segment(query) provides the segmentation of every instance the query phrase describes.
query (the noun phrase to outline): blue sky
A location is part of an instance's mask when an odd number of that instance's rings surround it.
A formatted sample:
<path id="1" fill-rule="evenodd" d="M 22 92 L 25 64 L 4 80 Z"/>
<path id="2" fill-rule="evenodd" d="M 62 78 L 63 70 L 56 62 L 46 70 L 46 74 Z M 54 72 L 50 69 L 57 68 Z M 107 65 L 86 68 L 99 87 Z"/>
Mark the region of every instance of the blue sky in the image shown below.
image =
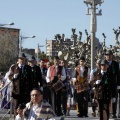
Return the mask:
<path id="1" fill-rule="evenodd" d="M 83 0 L 0 0 L 1 5 L 0 10 L 0 23 L 7 23 L 11 22 L 11 21 L 15 23 L 15 25 L 11 27 L 21 29 L 21 34 L 24 36 L 30 36 L 34 35 L 37 37 L 33 39 L 28 39 L 24 40 L 23 47 L 26 48 L 37 48 L 37 44 L 39 43 L 41 45 L 45 45 L 46 38 L 47 39 L 54 39 L 54 35 L 59 33 L 60 34 L 64 33 L 66 38 L 70 38 L 71 36 L 71 28 L 76 28 L 77 35 L 79 31 L 82 31 L 83 33 L 82 41 L 84 41 L 86 37 L 84 30 L 87 29 L 89 34 L 90 34 L 90 16 L 86 15 L 86 8 L 87 8 L 86 4 L 84 4 Z M 114 42 L 115 36 L 112 29 L 114 28 L 117 29 L 120 25 L 120 17 L 119 12 L 120 14 L 120 9 L 119 4 L 120 6 L 120 0 L 105 0 L 103 4 L 100 6 L 98 6 L 98 9 L 102 9 L 102 16 L 98 16 L 97 19 L 97 29 L 96 38 L 97 36 L 102 43 L 103 39 L 102 33 L 104 32 L 107 37 L 106 40 L 107 47 L 111 44 L 114 45 Z M 45 51 L 45 47 L 43 47 L 41 51 Z"/>

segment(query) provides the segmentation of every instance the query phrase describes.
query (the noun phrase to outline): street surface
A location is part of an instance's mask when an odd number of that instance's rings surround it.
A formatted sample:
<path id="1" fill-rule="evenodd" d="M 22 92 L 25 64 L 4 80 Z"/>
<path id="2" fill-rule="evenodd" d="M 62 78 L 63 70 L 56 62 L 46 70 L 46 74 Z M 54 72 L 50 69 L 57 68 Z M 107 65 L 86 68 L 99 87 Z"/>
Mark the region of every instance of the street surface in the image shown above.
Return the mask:
<path id="1" fill-rule="evenodd" d="M 93 117 L 92 118 L 91 111 L 92 113 L 91 107 L 89 107 L 88 114 L 89 117 L 84 118 L 86 117 L 82 118 L 77 117 L 77 111 L 75 110 L 71 110 L 70 112 L 70 116 L 66 116 L 56 117 L 55 120 L 99 120 L 98 117 L 99 116 Z M 15 120 L 13 118 L 11 119 L 8 117 L 10 116 L 8 113 L 7 117 L 8 118 L 3 120 Z M 113 119 L 111 118 L 108 120 L 120 120 L 120 118 Z M 0 117 L 3 116 L 3 113 L 0 113 Z"/>

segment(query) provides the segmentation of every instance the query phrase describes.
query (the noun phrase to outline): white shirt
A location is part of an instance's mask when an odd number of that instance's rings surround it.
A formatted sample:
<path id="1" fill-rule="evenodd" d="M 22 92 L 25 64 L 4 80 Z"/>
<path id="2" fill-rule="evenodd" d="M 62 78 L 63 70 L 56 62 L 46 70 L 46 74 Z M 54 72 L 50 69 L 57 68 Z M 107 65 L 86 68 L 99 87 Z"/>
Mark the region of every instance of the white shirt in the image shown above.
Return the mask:
<path id="1" fill-rule="evenodd" d="M 101 73 L 103 76 L 106 71 L 101 70 Z"/>
<path id="2" fill-rule="evenodd" d="M 61 79 L 63 82 L 66 78 L 66 74 L 64 66 L 62 69 Z M 50 78 L 50 66 L 47 71 L 47 74 L 46 79 L 47 83 L 51 81 Z M 56 66 L 56 70 L 57 72 L 57 68 Z"/>
<path id="3" fill-rule="evenodd" d="M 21 68 L 22 66 L 22 72 L 23 74 L 24 66 L 25 65 L 18 64 L 18 67 Z"/>
<path id="4" fill-rule="evenodd" d="M 38 106 L 39 105 L 34 105 L 36 106 L 32 106 L 30 112 L 28 119 L 29 120 L 36 120 L 37 115 L 36 117 L 35 112 L 35 111 Z"/>
<path id="5" fill-rule="evenodd" d="M 84 67 L 80 67 L 80 76 L 83 77 Z M 73 79 L 72 77 L 73 83 L 76 79 L 76 67 L 73 74 Z M 90 68 L 88 68 L 88 71 L 87 76 L 91 76 L 90 75 Z M 90 77 L 88 77 L 88 78 L 89 78 Z"/>
<path id="6" fill-rule="evenodd" d="M 83 77 L 84 67 L 80 67 L 80 76 Z"/>
<path id="7" fill-rule="evenodd" d="M 18 114 L 15 119 L 16 120 L 23 120 L 23 118 L 21 118 L 19 114 Z"/>
<path id="8" fill-rule="evenodd" d="M 94 75 L 94 74 L 97 70 L 97 68 L 96 68 L 92 70 L 90 74 L 90 81 L 93 79 Z"/>

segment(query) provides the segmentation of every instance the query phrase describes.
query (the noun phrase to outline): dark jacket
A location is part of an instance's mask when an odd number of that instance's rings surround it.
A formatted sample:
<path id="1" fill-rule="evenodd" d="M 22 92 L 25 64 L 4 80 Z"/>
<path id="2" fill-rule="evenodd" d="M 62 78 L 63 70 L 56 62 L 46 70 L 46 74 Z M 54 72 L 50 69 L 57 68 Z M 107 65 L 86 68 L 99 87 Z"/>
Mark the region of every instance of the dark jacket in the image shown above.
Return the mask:
<path id="1" fill-rule="evenodd" d="M 119 67 L 119 63 L 115 61 L 112 60 L 112 62 L 110 66 L 109 65 L 109 69 L 113 75 L 113 80 L 114 80 L 116 84 L 117 85 L 115 86 L 120 85 L 120 80 Z"/>
<path id="2" fill-rule="evenodd" d="M 41 71 L 39 66 L 35 65 L 34 67 L 31 67 L 31 73 L 32 83 L 32 87 L 35 88 L 39 88 L 39 86 L 42 87 L 43 86 L 42 75 Z"/>
<path id="3" fill-rule="evenodd" d="M 116 89 L 114 88 L 116 88 L 115 83 L 115 81 L 113 81 L 113 74 L 112 76 L 111 71 L 108 71 L 103 74 L 105 75 L 102 75 L 102 79 L 101 83 L 95 86 L 96 87 L 97 99 L 100 100 L 110 100 L 110 99 L 115 97 L 116 93 Z"/>
<path id="4" fill-rule="evenodd" d="M 42 76 L 46 77 L 47 73 L 47 69 L 43 67 L 44 68 L 40 68 Z M 46 78 L 43 79 L 42 77 L 43 87 L 45 87 L 47 85 Z"/>
<path id="5" fill-rule="evenodd" d="M 13 82 L 12 95 L 14 99 L 20 99 L 24 101 L 25 99 L 26 103 L 29 99 L 27 99 L 27 97 L 30 98 L 30 92 L 32 89 L 32 84 L 31 75 L 30 66 L 26 65 L 25 64 L 23 70 L 17 66 L 19 65 L 17 64 L 16 64 L 12 66 L 11 69 L 9 77 Z M 14 74 L 18 74 L 17 78 L 14 78 Z M 22 99 L 21 97 L 22 95 Z"/>

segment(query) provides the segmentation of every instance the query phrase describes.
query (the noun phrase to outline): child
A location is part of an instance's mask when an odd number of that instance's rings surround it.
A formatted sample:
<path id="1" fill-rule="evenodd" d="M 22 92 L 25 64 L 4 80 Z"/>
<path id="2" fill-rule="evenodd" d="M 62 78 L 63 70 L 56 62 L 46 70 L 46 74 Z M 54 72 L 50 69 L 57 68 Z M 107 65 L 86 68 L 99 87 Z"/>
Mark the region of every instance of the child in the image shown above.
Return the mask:
<path id="1" fill-rule="evenodd" d="M 16 116 L 15 120 L 23 120 L 23 110 L 25 107 L 25 105 L 23 104 L 19 104 L 17 111 L 18 115 Z"/>

